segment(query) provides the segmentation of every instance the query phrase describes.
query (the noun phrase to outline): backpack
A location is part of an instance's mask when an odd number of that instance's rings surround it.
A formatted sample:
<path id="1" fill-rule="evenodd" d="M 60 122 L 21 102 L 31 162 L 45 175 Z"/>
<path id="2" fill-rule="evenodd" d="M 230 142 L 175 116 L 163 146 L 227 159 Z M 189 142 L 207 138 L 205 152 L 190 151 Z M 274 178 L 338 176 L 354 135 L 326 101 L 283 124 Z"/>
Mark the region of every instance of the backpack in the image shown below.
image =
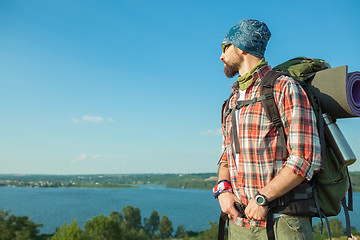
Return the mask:
<path id="1" fill-rule="evenodd" d="M 332 147 L 326 137 L 325 132 L 325 124 L 321 106 L 316 91 L 311 87 L 311 82 L 316 72 L 331 68 L 327 62 L 321 59 L 299 57 L 287 61 L 275 67 L 263 77 L 260 87 L 260 97 L 250 100 L 238 101 L 236 109 L 260 101 L 269 120 L 274 124 L 278 131 L 283 149 L 283 157 L 287 156 L 286 136 L 279 112 L 273 94 L 273 86 L 276 79 L 282 75 L 287 75 L 298 81 L 306 93 L 312 107 L 316 116 L 318 130 L 320 139 L 322 160 L 322 166 L 319 172 L 315 173 L 311 181 L 303 183 L 296 187 L 288 193 L 270 203 L 267 221 L 267 227 L 268 239 L 275 239 L 273 226 L 274 224 L 273 213 L 281 213 L 290 215 L 314 217 L 319 217 L 323 227 L 323 219 L 325 219 L 330 239 L 331 239 L 330 229 L 327 217 L 336 216 L 341 212 L 341 206 L 343 206 L 346 219 L 346 230 L 348 237 L 351 237 L 350 217 L 348 212 L 353 210 L 351 183 L 347 167 L 348 165 L 341 164 Z M 227 109 L 226 106 L 232 95 L 223 105 L 222 114 L 235 114 L 235 109 Z M 221 239 L 220 228 L 223 233 L 224 217 L 222 213 L 219 223 L 219 239 Z M 346 204 L 345 194 L 348 193 L 348 204 Z M 239 137 L 234 137 L 235 141 Z M 236 136 L 237 132 L 232 133 Z"/>
<path id="2" fill-rule="evenodd" d="M 348 171 L 347 165 L 343 165 L 335 153 L 334 147 L 330 145 L 325 132 L 325 122 L 323 114 L 319 100 L 312 88 L 311 82 L 317 71 L 329 69 L 330 65 L 325 61 L 321 59 L 317 59 L 298 57 L 285 62 L 275 67 L 264 78 L 260 87 L 260 95 L 264 95 L 265 99 L 261 101 L 263 107 L 269 120 L 274 123 L 282 140 L 284 154 L 286 154 L 286 139 L 283 126 L 279 114 L 273 95 L 273 84 L 278 77 L 285 74 L 298 81 L 305 91 L 315 113 L 322 151 L 322 166 L 319 172 L 317 172 L 309 183 L 303 183 L 278 200 L 277 206 L 273 206 L 270 212 L 280 212 L 292 215 L 319 217 L 323 226 L 322 218 L 325 219 L 331 240 L 330 228 L 327 217 L 336 216 L 340 213 L 341 206 L 343 206 L 346 218 L 346 230 L 348 237 L 351 237 L 350 220 L 348 212 L 353 210 L 352 191 L 350 177 Z M 268 234 L 272 235 L 274 230 L 270 227 L 273 222 L 272 217 L 268 218 L 269 227 L 267 228 Z M 345 193 L 348 193 L 348 206 L 346 203 Z M 295 196 L 303 194 L 303 198 Z"/>

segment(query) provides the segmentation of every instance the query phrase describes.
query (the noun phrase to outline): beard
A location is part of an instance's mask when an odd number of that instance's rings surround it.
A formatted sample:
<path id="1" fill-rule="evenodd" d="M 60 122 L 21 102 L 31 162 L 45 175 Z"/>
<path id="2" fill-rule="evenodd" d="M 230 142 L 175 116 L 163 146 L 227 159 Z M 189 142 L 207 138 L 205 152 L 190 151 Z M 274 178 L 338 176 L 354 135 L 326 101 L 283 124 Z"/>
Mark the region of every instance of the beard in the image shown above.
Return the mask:
<path id="1" fill-rule="evenodd" d="M 238 66 L 234 64 L 225 64 L 224 71 L 225 75 L 229 78 L 230 78 L 234 77 L 237 73 L 238 75 Z"/>
<path id="2" fill-rule="evenodd" d="M 228 62 L 224 62 L 225 64 L 224 71 L 225 75 L 229 78 L 231 78 L 238 74 L 238 72 L 241 66 L 241 60 L 239 56 L 235 57 L 237 58 L 232 59 L 234 60 Z"/>

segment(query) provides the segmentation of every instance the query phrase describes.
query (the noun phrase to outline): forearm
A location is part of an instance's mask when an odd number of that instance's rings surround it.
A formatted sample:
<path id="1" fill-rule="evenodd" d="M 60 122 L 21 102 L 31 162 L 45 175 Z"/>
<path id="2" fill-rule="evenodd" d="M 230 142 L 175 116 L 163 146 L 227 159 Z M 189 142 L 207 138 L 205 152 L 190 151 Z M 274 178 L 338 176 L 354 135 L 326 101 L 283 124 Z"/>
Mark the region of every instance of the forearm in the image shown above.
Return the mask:
<path id="1" fill-rule="evenodd" d="M 218 181 L 222 180 L 226 180 L 230 181 L 230 175 L 229 171 L 228 164 L 227 162 L 222 162 L 219 164 L 218 175 Z"/>
<path id="2" fill-rule="evenodd" d="M 263 195 L 270 201 L 272 201 L 277 198 L 285 194 L 292 189 L 302 182 L 305 179 L 299 175 L 295 174 L 290 168 L 285 166 L 274 179 L 269 182 L 266 186 L 259 190 L 259 193 Z M 245 210 L 245 213 L 248 219 L 265 220 L 267 215 L 268 207 L 266 206 L 258 206 L 253 197 L 249 202 Z"/>
<path id="3" fill-rule="evenodd" d="M 221 208 L 224 213 L 227 213 L 235 217 L 239 217 L 239 212 L 235 209 L 234 204 L 234 202 L 240 202 L 240 200 L 231 192 L 223 192 L 218 196 L 218 200 Z M 230 175 L 228 166 L 227 162 L 223 162 L 219 164 L 218 175 L 218 181 L 224 180 L 228 180 L 230 183 Z"/>
<path id="4" fill-rule="evenodd" d="M 274 179 L 269 182 L 266 186 L 259 190 L 259 193 L 263 195 L 270 201 L 282 196 L 291 190 L 305 180 L 306 179 L 299 175 L 294 173 L 290 168 L 285 166 Z"/>

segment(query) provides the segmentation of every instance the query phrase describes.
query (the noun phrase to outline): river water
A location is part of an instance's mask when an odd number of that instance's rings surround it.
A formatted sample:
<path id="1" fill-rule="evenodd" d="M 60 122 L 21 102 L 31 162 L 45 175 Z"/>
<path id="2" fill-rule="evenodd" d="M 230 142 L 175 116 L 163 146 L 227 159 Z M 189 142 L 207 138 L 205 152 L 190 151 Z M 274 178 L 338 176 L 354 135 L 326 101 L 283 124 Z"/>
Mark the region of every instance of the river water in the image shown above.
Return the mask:
<path id="1" fill-rule="evenodd" d="M 184 225 L 186 230 L 199 231 L 209 228 L 209 222 L 218 221 L 220 209 L 210 190 L 195 190 L 168 188 L 164 186 L 143 185 L 138 188 L 111 189 L 93 188 L 42 188 L 0 187 L 0 209 L 6 210 L 10 210 L 13 215 L 20 216 L 27 215 L 33 222 L 44 225 L 40 229 L 40 233 L 53 233 L 65 223 L 70 224 L 72 219 L 76 219 L 79 226 L 84 228 L 85 222 L 95 216 L 103 214 L 109 217 L 110 211 L 116 211 L 120 212 L 123 207 L 128 205 L 140 208 L 142 218 L 149 218 L 153 210 L 157 211 L 160 217 L 166 215 L 172 222 L 175 230 L 178 225 Z M 354 193 L 354 212 L 351 212 L 351 225 L 360 230 L 360 193 Z M 344 221 L 344 215 L 342 212 L 338 217 L 341 221 Z"/>

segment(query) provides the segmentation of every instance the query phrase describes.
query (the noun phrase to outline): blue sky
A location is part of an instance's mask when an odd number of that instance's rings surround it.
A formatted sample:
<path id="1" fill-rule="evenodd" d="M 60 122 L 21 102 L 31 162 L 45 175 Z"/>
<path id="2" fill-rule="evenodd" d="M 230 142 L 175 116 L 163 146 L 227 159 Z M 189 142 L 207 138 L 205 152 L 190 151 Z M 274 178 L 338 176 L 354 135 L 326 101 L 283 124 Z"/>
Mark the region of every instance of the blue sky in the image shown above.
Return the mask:
<path id="1" fill-rule="evenodd" d="M 359 1 L 272 1 L 232 1 L 156 0 L 152 1 L 138 0 L 114 1 L 74 0 L 5 0 L 0 2 L 0 149 L 1 173 L 80 174 L 105 173 L 181 173 L 216 172 L 218 159 L 221 153 L 220 108 L 223 101 L 230 93 L 230 85 L 235 79 L 227 79 L 223 73 L 223 65 L 219 59 L 221 53 L 220 44 L 227 31 L 241 19 L 254 18 L 266 22 L 272 33 L 265 56 L 272 67 L 292 57 L 305 56 L 326 59 L 333 67 L 348 65 L 349 72 L 360 71 L 360 55 Z M 358 157 L 360 157 L 360 118 L 338 120 L 338 124 Z M 351 166 L 350 170 L 360 170 L 360 160 Z"/>

